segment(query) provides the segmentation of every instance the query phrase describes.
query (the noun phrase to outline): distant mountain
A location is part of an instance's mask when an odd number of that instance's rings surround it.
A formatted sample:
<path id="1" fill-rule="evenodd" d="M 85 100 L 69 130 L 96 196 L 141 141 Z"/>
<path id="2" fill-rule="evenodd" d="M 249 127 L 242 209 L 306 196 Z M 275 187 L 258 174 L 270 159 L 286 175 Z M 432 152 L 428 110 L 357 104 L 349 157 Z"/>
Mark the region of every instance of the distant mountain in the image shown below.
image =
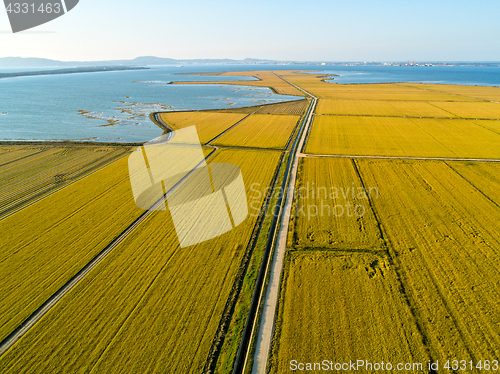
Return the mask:
<path id="1" fill-rule="evenodd" d="M 77 67 L 100 66 L 134 66 L 157 65 L 204 64 L 280 64 L 284 63 L 280 61 L 253 59 L 248 58 L 243 60 L 221 59 L 189 59 L 181 60 L 168 58 L 164 58 L 152 56 L 143 56 L 128 60 L 91 61 L 62 61 L 40 58 L 33 58 L 11 57 L 0 58 L 0 68 L 26 68 L 31 67 L 35 68 L 56 67 Z"/>
<path id="2" fill-rule="evenodd" d="M 0 58 L 0 67 L 7 68 L 33 67 L 51 67 L 70 66 L 63 62 L 48 59 L 40 58 L 31 58 L 9 57 Z"/>
<path id="3" fill-rule="evenodd" d="M 143 56 L 128 60 L 88 61 L 62 61 L 40 58 L 32 58 L 10 57 L 0 58 L 0 68 L 64 68 L 125 66 L 129 67 L 153 65 L 181 65 L 204 64 L 253 64 L 257 65 L 261 64 L 278 65 L 298 64 L 307 65 L 334 65 L 355 66 L 366 65 L 385 66 L 389 65 L 400 66 L 409 65 L 408 62 L 394 62 L 390 63 L 376 62 L 341 62 L 303 61 L 282 61 L 261 59 L 247 58 L 242 60 L 226 59 L 178 59 L 164 58 L 152 56 Z M 499 66 L 500 62 L 420 62 L 416 63 L 412 62 L 410 66 L 419 66 L 426 65 L 430 66 L 437 65 L 470 66 Z"/>

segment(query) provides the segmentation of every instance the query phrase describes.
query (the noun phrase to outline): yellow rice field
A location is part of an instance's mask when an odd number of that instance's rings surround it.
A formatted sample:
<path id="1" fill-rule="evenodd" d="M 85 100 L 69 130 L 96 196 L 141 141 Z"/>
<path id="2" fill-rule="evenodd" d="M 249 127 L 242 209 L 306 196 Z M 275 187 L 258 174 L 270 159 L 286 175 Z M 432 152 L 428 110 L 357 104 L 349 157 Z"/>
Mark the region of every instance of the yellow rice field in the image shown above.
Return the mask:
<path id="1" fill-rule="evenodd" d="M 426 362 L 430 359 L 439 361 L 442 369 L 447 360 L 458 358 L 476 363 L 480 360 L 498 360 L 500 356 L 500 307 L 498 303 L 500 278 L 500 218 L 498 165 L 488 163 L 388 160 L 355 160 L 365 188 L 376 187 L 379 191 L 379 197 L 371 199 L 377 219 L 384 236 L 386 251 L 341 249 L 305 250 L 289 250 L 286 259 L 273 352 L 270 363 L 270 372 L 279 373 L 290 368 L 290 361 L 319 363 L 324 359 L 339 362 L 362 359 L 377 362 Z M 296 226 L 295 235 L 301 240 L 307 240 L 305 233 Z M 335 220 L 327 217 L 324 224 L 335 224 Z"/>
<path id="2" fill-rule="evenodd" d="M 494 120 L 472 120 L 471 122 L 488 129 L 497 134 L 500 134 L 500 121 Z"/>
<path id="3" fill-rule="evenodd" d="M 427 338 L 434 358 L 443 361 L 452 357 L 459 357 L 463 360 L 492 360 L 500 358 L 500 289 L 500 208 L 446 163 L 429 161 L 357 160 L 365 185 L 379 187 L 381 197 L 373 201 L 380 222 L 395 257 L 403 283 Z M 487 173 L 482 173 L 483 184 L 486 184 Z"/>
<path id="4" fill-rule="evenodd" d="M 429 358 L 408 305 L 403 301 L 393 267 L 385 257 L 367 253 L 347 253 L 340 251 L 301 251 L 288 253 L 284 270 L 285 278 L 283 283 L 276 329 L 278 335 L 274 342 L 268 373 L 283 373 L 295 370 L 299 371 L 301 362 L 303 372 L 318 372 L 322 369 L 341 373 L 329 364 L 361 360 L 369 361 L 373 364 L 382 362 L 395 364 L 410 362 L 427 364 Z M 368 366 L 359 368 L 360 372 L 377 372 Z M 326 359 L 326 368 L 319 366 L 313 367 L 314 363 L 322 363 Z M 423 371 L 415 370 L 410 372 L 414 373 Z M 312 364 L 308 370 L 307 363 Z"/>
<path id="5" fill-rule="evenodd" d="M 232 113 L 205 112 L 201 111 L 187 111 L 185 112 L 168 112 L 160 114 L 162 120 L 173 129 L 176 130 L 191 126 L 196 126 L 200 140 L 203 145 L 239 121 L 246 117 L 246 114 Z"/>
<path id="6" fill-rule="evenodd" d="M 299 115 L 303 115 L 308 107 L 310 102 L 309 100 L 302 100 L 298 101 L 295 101 L 276 104 L 262 106 L 255 114 L 278 114 Z"/>
<path id="7" fill-rule="evenodd" d="M 500 103 L 484 102 L 478 102 L 474 103 L 468 102 L 435 102 L 434 105 L 455 115 L 458 117 L 465 118 L 493 119 L 500 119 Z"/>
<path id="8" fill-rule="evenodd" d="M 406 83 L 405 86 L 415 87 L 423 90 L 430 91 L 442 92 L 447 93 L 473 98 L 490 101 L 500 101 L 500 87 L 495 87 L 454 85 L 434 84 L 426 84 Z"/>
<path id="9" fill-rule="evenodd" d="M 305 73 L 282 71 L 278 73 L 290 82 L 295 84 L 321 99 L 338 99 L 361 100 L 370 100 L 423 101 L 482 101 L 481 99 L 448 93 L 424 90 L 414 87 L 392 83 L 347 85 L 331 83 L 322 81 L 324 78 L 320 75 Z"/>
<path id="10" fill-rule="evenodd" d="M 448 165 L 488 198 L 500 206 L 500 163 L 484 163 L 462 162 L 449 162 Z"/>
<path id="11" fill-rule="evenodd" d="M 370 208 L 369 197 L 373 199 L 378 198 L 378 189 L 364 191 L 350 159 L 329 158 L 302 158 L 299 170 L 293 219 L 294 232 L 292 245 L 296 248 L 332 248 L 350 250 L 378 250 L 382 248 L 382 244 L 375 218 Z"/>
<path id="12" fill-rule="evenodd" d="M 442 109 L 436 107 L 437 103 L 429 103 L 422 101 L 391 101 L 369 100 L 339 100 L 325 99 L 319 101 L 316 109 L 316 113 L 321 114 L 363 115 L 384 116 L 395 116 L 402 117 L 406 116 L 413 117 L 454 117 L 456 116 Z"/>
<path id="13" fill-rule="evenodd" d="M 254 114 L 244 120 L 212 143 L 215 145 L 238 146 L 264 148 L 284 149 L 293 131 L 301 116 L 289 115 L 272 115 Z"/>
<path id="14" fill-rule="evenodd" d="M 42 197 L 50 191 L 64 186 L 94 169 L 100 167 L 129 152 L 130 147 L 83 146 L 71 145 L 67 146 L 49 145 L 0 145 L 0 215 L 18 209 L 28 202 Z"/>
<path id="15" fill-rule="evenodd" d="M 448 358 L 471 361 L 500 359 L 500 164 L 489 162 L 303 157 L 300 161 L 273 343 L 268 368 L 270 373 L 290 372 L 292 364 L 364 360 L 395 363 L 439 361 L 441 369 Z M 270 185 L 282 152 L 261 150 L 219 149 L 209 161 L 239 165 L 245 182 L 250 216 L 235 229 L 201 244 L 180 248 L 169 210 L 154 212 L 0 359 L 1 373 L 48 373 L 62 371 L 74 373 L 144 372 L 199 373 L 203 368 L 263 202 L 263 194 L 252 193 Z M 109 147 L 103 152 L 62 147 L 0 146 L 0 210 L 55 188 L 59 190 L 0 221 L 0 342 L 145 211 L 135 206 L 129 180 L 126 157 L 121 159 L 74 183 L 75 178 L 126 149 Z M 323 82 L 321 76 L 290 71 L 223 72 L 220 82 L 202 82 L 267 87 L 280 94 L 304 95 L 280 76 L 320 97 L 305 152 L 318 155 L 474 158 L 500 158 L 500 88 L 412 84 L 380 84 L 342 85 Z M 162 120 L 175 130 L 196 124 L 203 145 L 232 126 L 238 124 L 213 142 L 218 146 L 284 149 L 309 100 L 226 110 L 161 113 Z M 259 81 L 224 81 L 223 76 L 255 76 Z M 203 147 L 206 156 L 215 148 Z M 415 366 L 411 372 L 428 372 Z"/>
<path id="16" fill-rule="evenodd" d="M 351 116 L 315 116 L 306 147 L 306 153 L 321 154 L 394 156 L 437 157 L 490 158 L 500 158 L 500 135 L 493 132 L 470 121 L 455 119 L 432 119 L 398 118 Z"/>
<path id="17" fill-rule="evenodd" d="M 4 338 L 32 313 L 126 228 L 145 211 L 136 207 L 131 190 L 128 172 L 127 158 L 123 158 L 108 166 L 54 193 L 18 212 L 0 221 L 2 240 L 0 244 L 0 293 L 2 297 L 0 303 L 0 339 Z"/>
<path id="18" fill-rule="evenodd" d="M 270 71 L 243 71 L 239 72 L 226 72 L 220 75 L 221 77 L 221 81 L 214 81 L 206 82 L 208 81 L 190 82 L 174 82 L 174 84 L 220 84 L 239 85 L 263 87 L 268 87 L 276 93 L 286 95 L 305 96 L 302 92 L 284 81 L 272 72 Z M 223 76 L 249 76 L 257 78 L 257 81 L 224 81 Z"/>

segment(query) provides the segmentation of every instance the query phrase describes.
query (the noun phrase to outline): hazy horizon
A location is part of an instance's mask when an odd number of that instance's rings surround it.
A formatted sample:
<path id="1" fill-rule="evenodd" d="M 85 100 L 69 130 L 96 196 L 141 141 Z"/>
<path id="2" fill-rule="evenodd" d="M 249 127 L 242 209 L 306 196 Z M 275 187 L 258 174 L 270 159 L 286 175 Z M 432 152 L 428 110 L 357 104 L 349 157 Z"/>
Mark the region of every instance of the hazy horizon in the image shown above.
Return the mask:
<path id="1" fill-rule="evenodd" d="M 157 56 L 151 55 L 149 56 L 137 56 L 132 58 L 120 59 L 121 58 L 102 60 L 97 59 L 79 60 L 60 60 L 55 58 L 32 56 L 25 57 L 19 56 L 0 56 L 0 60 L 5 59 L 32 59 L 49 60 L 67 63 L 76 62 L 74 63 L 97 62 L 130 61 L 143 58 L 150 58 L 169 59 L 179 61 L 215 60 L 228 60 L 240 62 L 247 60 L 262 61 L 279 62 L 283 62 L 295 64 L 313 64 L 330 63 L 335 64 L 352 63 L 356 64 L 389 63 L 403 63 L 407 62 L 424 63 L 462 63 L 466 64 L 471 63 L 482 63 L 491 64 L 500 63 L 500 60 L 411 60 L 407 59 L 397 60 L 334 60 L 330 61 L 326 60 L 277 60 L 266 58 L 247 57 L 242 59 L 233 59 L 228 57 L 212 58 L 199 57 L 187 58 L 181 58 L 166 56 Z"/>

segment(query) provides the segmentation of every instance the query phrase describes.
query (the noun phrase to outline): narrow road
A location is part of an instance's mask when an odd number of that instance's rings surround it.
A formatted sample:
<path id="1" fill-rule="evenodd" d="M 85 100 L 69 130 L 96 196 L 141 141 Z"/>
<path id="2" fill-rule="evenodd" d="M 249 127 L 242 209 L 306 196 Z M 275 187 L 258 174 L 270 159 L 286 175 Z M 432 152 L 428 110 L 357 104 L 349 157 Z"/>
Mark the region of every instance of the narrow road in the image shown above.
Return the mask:
<path id="1" fill-rule="evenodd" d="M 313 98 L 311 109 L 308 114 L 307 121 L 295 154 L 293 156 L 293 164 L 290 173 L 289 182 L 287 190 L 287 194 L 280 221 L 280 227 L 277 236 L 276 245 L 270 269 L 270 277 L 265 296 L 262 302 L 263 306 L 263 311 L 257 337 L 257 341 L 252 370 L 252 374 L 265 374 L 272 338 L 274 327 L 274 318 L 276 312 L 280 280 L 283 267 L 283 261 L 286 250 L 286 245 L 296 180 L 299 157 L 311 125 L 314 111 L 317 101 L 316 97 L 290 82 L 281 77 L 279 77 L 291 85 Z"/>

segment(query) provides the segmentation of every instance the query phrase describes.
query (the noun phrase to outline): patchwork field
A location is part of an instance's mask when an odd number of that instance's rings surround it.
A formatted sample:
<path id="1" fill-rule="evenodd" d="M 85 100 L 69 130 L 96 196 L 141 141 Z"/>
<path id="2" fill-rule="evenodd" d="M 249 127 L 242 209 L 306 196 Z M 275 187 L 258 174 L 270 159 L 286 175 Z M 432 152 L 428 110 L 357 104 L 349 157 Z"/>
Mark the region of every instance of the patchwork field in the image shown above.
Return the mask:
<path id="1" fill-rule="evenodd" d="M 448 359 L 472 360 L 475 364 L 480 360 L 498 360 L 500 356 L 500 288 L 500 192 L 500 164 L 486 162 L 390 160 L 304 157 L 299 171 L 292 234 L 289 239 L 272 353 L 268 368 L 273 374 L 290 370 L 290 361 L 316 363 L 326 359 L 338 362 L 361 359 L 377 362 L 425 362 L 438 359 L 442 368 Z M 485 101 L 500 97 L 500 88 L 400 84 L 360 85 L 326 85 L 317 77 L 301 77 L 296 73 L 284 73 L 284 77 L 320 97 L 305 152 L 315 154 L 407 157 L 484 158 L 500 159 L 499 103 Z M 376 189 L 377 195 L 366 201 L 367 213 L 358 219 L 321 214 L 322 203 L 359 204 L 357 196 L 347 194 L 332 202 L 326 196 L 327 192 L 361 187 L 361 181 L 366 189 Z M 300 197 L 305 185 L 310 193 L 306 199 Z M 395 118 L 404 117 L 457 117 L 453 118 Z"/>
<path id="2" fill-rule="evenodd" d="M 109 372 L 201 372 L 218 325 L 245 248 L 250 238 L 256 218 L 249 216 L 240 226 L 228 233 L 201 244 L 180 249 L 168 211 L 158 211 L 151 216 L 118 247 L 19 342 L 0 359 L 3 370 L 8 373 L 50 372 L 64 366 L 66 371 L 98 373 Z M 280 154 L 276 152 L 221 150 L 213 158 L 212 162 L 230 162 L 240 166 L 248 193 L 251 183 L 269 184 L 276 169 Z"/>
<path id="3" fill-rule="evenodd" d="M 401 83 L 346 85 L 326 83 L 327 76 L 287 71 L 249 71 L 221 73 L 221 80 L 204 84 L 231 84 L 267 87 L 280 94 L 304 95 L 281 77 L 320 97 L 299 169 L 273 341 L 268 368 L 271 373 L 290 372 L 290 361 L 317 363 L 325 359 L 337 362 L 357 360 L 424 363 L 438 359 L 442 368 L 447 359 L 498 361 L 500 351 L 500 162 L 409 160 L 404 157 L 500 159 L 500 87 L 474 87 Z M 264 189 L 270 185 L 289 139 L 310 103 L 309 99 L 277 104 L 216 110 L 160 113 L 161 119 L 174 130 L 196 125 L 205 156 L 220 147 L 208 160 L 213 163 L 231 163 L 240 167 L 245 184 L 250 215 L 232 231 L 197 245 L 181 248 L 169 209 L 152 213 L 65 297 L 0 358 L 1 373 L 19 373 L 202 372 L 228 302 L 250 239 L 256 239 L 257 246 L 244 279 L 228 332 L 215 372 L 231 372 L 267 235 L 252 238 L 264 197 Z M 135 205 L 128 176 L 127 147 L 5 146 L 0 147 L 0 216 L 16 205 L 24 208 L 0 220 L 0 342 L 145 211 Z M 259 81 L 224 81 L 224 76 L 255 76 Z M 358 158 L 354 156 L 388 156 L 402 159 Z M 217 220 L 213 211 L 197 219 Z M 270 228 L 270 218 L 261 226 L 264 233 Z M 323 155 L 351 155 L 355 157 L 315 157 Z M 194 189 L 188 188 L 186 194 L 193 199 Z M 219 135 L 213 146 L 206 144 Z M 189 183 L 199 187 L 197 178 Z M 415 367 L 412 372 L 428 372 Z"/>
<path id="4" fill-rule="evenodd" d="M 284 149 L 291 135 L 294 128 L 298 122 L 301 116 L 287 115 L 273 115 L 253 114 L 213 142 L 214 145 L 238 146 L 262 148 L 267 148 Z"/>
<path id="5" fill-rule="evenodd" d="M 460 357 L 464 360 L 492 360 L 500 358 L 500 306 L 498 302 L 500 295 L 500 208 L 444 162 L 389 161 L 385 160 L 358 160 L 357 164 L 366 185 L 379 186 L 381 198 L 373 200 L 376 211 L 398 263 L 403 282 L 428 339 L 434 359 L 441 360 L 453 357 Z M 482 175 L 482 186 L 487 184 L 488 174 L 480 167 L 476 172 Z M 472 165 L 466 165 L 469 171 L 474 170 Z"/>
<path id="6" fill-rule="evenodd" d="M 431 358 L 443 363 L 458 356 L 465 361 L 498 360 L 500 356 L 500 289 L 500 244 L 499 165 L 486 163 L 388 160 L 356 160 L 365 187 L 376 186 L 380 196 L 371 199 L 389 251 L 352 250 L 359 244 L 339 249 L 303 250 L 294 243 L 311 243 L 308 232 L 299 224 L 295 226 L 295 241 L 287 254 L 274 343 L 269 372 L 279 373 L 289 369 L 291 359 L 301 362 L 321 362 L 324 358 L 338 363 L 357 359 L 378 362 L 426 362 Z M 353 176 L 345 178 L 349 160 L 343 160 L 306 159 L 301 173 L 300 186 L 306 181 L 334 186 L 339 182 L 344 186 L 352 185 Z M 336 219 L 324 216 L 323 221 L 312 222 L 311 227 L 337 227 Z M 337 181 L 330 179 L 334 171 L 342 176 Z M 340 240 L 348 227 L 334 234 Z M 315 247 L 326 248 L 321 240 Z M 306 203 L 318 204 L 316 200 L 310 199 Z M 325 161 L 337 161 L 328 165 Z"/>
<path id="7" fill-rule="evenodd" d="M 271 71 L 243 71 L 239 72 L 227 72 L 220 74 L 221 80 L 208 82 L 207 81 L 193 82 L 174 82 L 174 84 L 222 84 L 239 85 L 263 87 L 268 87 L 276 93 L 279 94 L 286 95 L 305 96 L 302 92 L 284 81 Z M 224 81 L 224 76 L 250 76 L 259 79 L 256 81 Z M 276 74 L 280 74 L 279 70 Z"/>
<path id="8" fill-rule="evenodd" d="M 471 121 L 456 119 L 428 119 L 349 116 L 315 116 L 305 150 L 307 153 L 322 154 L 393 156 L 440 157 L 487 158 L 500 158 L 500 135 Z"/>
<path id="9" fill-rule="evenodd" d="M 401 296 L 394 269 L 384 257 L 366 253 L 347 254 L 341 251 L 301 251 L 289 253 L 286 259 L 284 271 L 285 277 L 283 283 L 276 329 L 278 337 L 274 342 L 268 373 L 284 373 L 290 371 L 292 359 L 299 363 L 320 363 L 325 360 L 341 363 L 358 360 L 391 363 L 396 367 L 396 363 L 417 362 L 426 364 L 429 358 L 409 308 Z M 376 372 L 365 368 L 359 368 L 360 372 Z M 307 370 L 303 372 L 320 372 L 316 366 L 316 370 Z M 425 371 L 414 370 L 413 373 Z"/>
<path id="10" fill-rule="evenodd" d="M 283 71 L 277 73 L 287 80 L 311 93 L 321 99 L 377 100 L 414 101 L 482 101 L 482 99 L 478 99 L 457 94 L 427 90 L 407 85 L 391 83 L 347 85 L 324 82 L 325 76 L 306 73 Z"/>
<path id="11" fill-rule="evenodd" d="M 113 240 L 119 234 L 144 212 L 135 205 L 130 185 L 127 162 L 127 158 L 123 158 L 108 166 L 54 193 L 18 212 L 0 221 L 2 240 L 0 244 L 0 293 L 2 297 L 0 303 L 0 339 L 4 338 Z"/>
<path id="12" fill-rule="evenodd" d="M 188 111 L 184 112 L 168 112 L 160 114 L 162 121 L 164 122 L 173 129 L 176 130 L 191 126 L 196 126 L 201 143 L 204 144 L 208 142 L 219 134 L 246 117 L 246 114 L 232 113 L 209 112 L 195 111 Z"/>
<path id="13" fill-rule="evenodd" d="M 375 217 L 371 211 L 369 203 L 369 195 L 374 199 L 378 198 L 378 188 L 369 189 L 365 192 L 357 175 L 351 160 L 336 158 L 303 158 L 300 165 L 293 219 L 294 229 L 293 243 L 289 243 L 296 248 L 332 248 L 350 250 L 382 250 L 382 244 Z"/>

